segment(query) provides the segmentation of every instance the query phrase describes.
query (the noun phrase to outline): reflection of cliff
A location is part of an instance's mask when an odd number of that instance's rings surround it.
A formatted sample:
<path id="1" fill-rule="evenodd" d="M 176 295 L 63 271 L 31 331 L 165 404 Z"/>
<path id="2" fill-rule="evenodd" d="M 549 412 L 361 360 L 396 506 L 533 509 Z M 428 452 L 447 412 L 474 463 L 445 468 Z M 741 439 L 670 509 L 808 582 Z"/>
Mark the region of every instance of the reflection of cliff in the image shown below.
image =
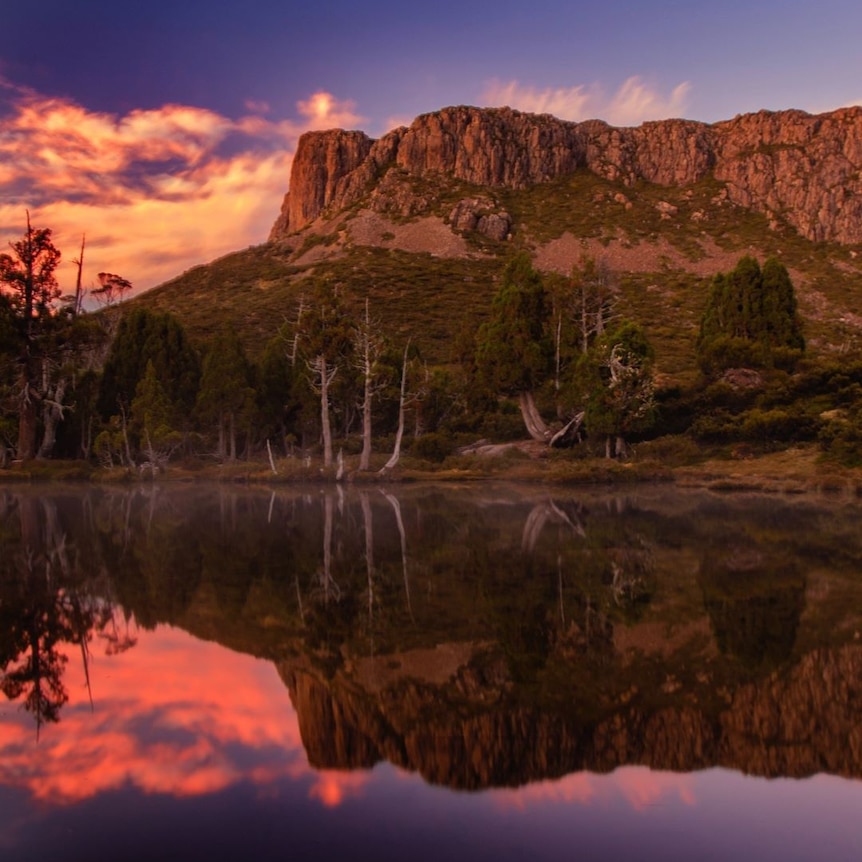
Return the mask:
<path id="1" fill-rule="evenodd" d="M 803 777 L 822 771 L 862 779 L 862 730 L 857 707 L 862 694 L 862 646 L 816 650 L 791 669 L 722 693 L 724 702 L 716 708 L 706 707 L 698 690 L 680 689 L 651 708 L 646 703 L 659 701 L 658 692 L 642 692 L 636 703 L 611 703 L 589 721 L 572 715 L 563 705 L 534 707 L 518 703 L 503 684 L 472 690 L 465 699 L 465 677 L 471 670 L 465 667 L 445 686 L 429 686 L 413 681 L 372 693 L 341 677 L 329 683 L 308 669 L 281 668 L 299 716 L 302 738 L 312 765 L 319 768 L 364 769 L 381 760 L 418 772 L 431 782 L 466 789 L 516 785 L 584 770 L 603 772 L 625 765 L 643 764 L 655 769 L 689 771 L 718 766 L 769 777 Z"/>
<path id="2" fill-rule="evenodd" d="M 382 759 L 420 772 L 430 780 L 463 788 L 518 784 L 582 769 L 607 770 L 626 763 L 692 770 L 718 764 L 768 775 L 803 775 L 822 769 L 862 777 L 852 706 L 860 694 L 859 657 L 853 634 L 862 627 L 862 584 L 858 577 L 862 548 L 855 507 L 640 490 L 612 495 L 493 488 L 447 491 L 437 488 L 280 490 L 273 493 L 199 486 L 175 491 L 153 487 L 70 496 L 49 507 L 56 542 L 18 523 L 19 495 L 0 505 L 0 528 L 22 545 L 31 532 L 44 548 L 74 548 L 75 577 L 67 582 L 83 595 L 117 602 L 144 628 L 166 621 L 219 644 L 275 661 L 293 697 L 310 761 L 317 766 L 365 768 Z M 0 557 L 3 593 L 16 583 L 10 554 Z M 0 609 L 17 607 L 10 592 Z"/>

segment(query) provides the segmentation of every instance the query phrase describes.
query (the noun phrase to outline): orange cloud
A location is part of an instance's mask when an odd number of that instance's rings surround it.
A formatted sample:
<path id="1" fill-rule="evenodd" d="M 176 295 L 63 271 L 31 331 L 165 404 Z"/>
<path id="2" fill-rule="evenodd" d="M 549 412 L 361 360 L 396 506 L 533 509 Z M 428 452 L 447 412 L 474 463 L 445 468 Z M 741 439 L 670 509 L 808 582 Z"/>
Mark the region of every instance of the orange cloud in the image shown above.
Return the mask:
<path id="1" fill-rule="evenodd" d="M 21 237 L 27 207 L 36 226 L 52 228 L 57 245 L 66 253 L 58 275 L 68 293 L 77 273 L 70 260 L 76 256 L 82 234 L 87 234 L 84 283 L 93 283 L 97 271 L 118 272 L 140 290 L 167 280 L 192 266 L 265 240 L 287 189 L 292 153 L 303 131 L 362 123 L 353 103 L 320 91 L 297 105 L 298 119 L 273 121 L 265 117 L 268 105 L 249 102 L 249 115 L 234 120 L 207 109 L 171 104 L 154 110 L 134 110 L 123 116 L 94 112 L 66 99 L 50 98 L 0 81 L 0 97 L 6 104 L 0 120 L 0 245 Z"/>
<path id="2" fill-rule="evenodd" d="M 558 88 L 537 89 L 514 81 L 507 82 L 493 81 L 487 85 L 483 94 L 484 103 L 492 105 L 504 105 L 527 112 L 549 113 L 562 119 L 576 121 L 599 118 L 618 126 L 636 125 L 648 120 L 655 120 L 682 116 L 687 106 L 690 85 L 687 81 L 678 85 L 666 96 L 645 83 L 639 76 L 632 76 L 625 81 L 616 92 L 608 96 L 602 87 L 597 84 Z"/>

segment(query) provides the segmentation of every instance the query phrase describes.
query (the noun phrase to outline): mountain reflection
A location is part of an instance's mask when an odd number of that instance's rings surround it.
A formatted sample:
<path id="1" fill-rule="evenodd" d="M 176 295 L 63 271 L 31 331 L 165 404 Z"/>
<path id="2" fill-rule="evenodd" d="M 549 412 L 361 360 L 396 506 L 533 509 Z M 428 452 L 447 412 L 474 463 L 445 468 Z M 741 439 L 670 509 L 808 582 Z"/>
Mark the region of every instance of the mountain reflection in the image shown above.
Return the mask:
<path id="1" fill-rule="evenodd" d="M 610 495 L 485 486 L 480 489 L 317 489 L 262 491 L 204 487 L 170 490 L 156 486 L 129 491 L 104 489 L 47 495 L 15 490 L 0 491 L 0 527 L 3 536 L 0 655 L 2 690 L 41 723 L 58 720 L 65 700 L 63 643 L 73 646 L 85 675 L 96 638 L 113 654 L 135 645 L 130 631 L 166 624 L 273 663 L 290 694 L 308 761 L 321 770 L 364 770 L 384 760 L 441 784 L 466 789 L 519 785 L 587 770 L 601 772 L 635 764 L 687 772 L 717 765 L 765 776 L 806 776 L 820 771 L 862 778 L 862 731 L 855 713 L 862 691 L 858 508 L 847 504 L 646 490 Z"/>

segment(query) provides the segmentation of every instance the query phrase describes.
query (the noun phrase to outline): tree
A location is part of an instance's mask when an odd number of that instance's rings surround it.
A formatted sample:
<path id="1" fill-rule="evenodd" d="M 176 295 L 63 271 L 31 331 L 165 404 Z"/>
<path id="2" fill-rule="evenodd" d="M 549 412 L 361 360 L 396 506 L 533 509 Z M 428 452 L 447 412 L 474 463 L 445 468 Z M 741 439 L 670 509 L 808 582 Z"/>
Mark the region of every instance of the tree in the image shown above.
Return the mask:
<path id="1" fill-rule="evenodd" d="M 360 458 L 359 469 L 366 472 L 369 468 L 372 445 L 372 401 L 380 386 L 380 363 L 384 342 L 379 332 L 379 325 L 370 319 L 369 302 L 366 297 L 364 319 L 356 326 L 354 334 L 355 346 L 355 364 L 362 377 L 363 387 L 362 416 L 362 448 Z"/>
<path id="2" fill-rule="evenodd" d="M 28 211 L 26 230 L 23 239 L 10 244 L 13 254 L 6 253 L 0 254 L 0 287 L 4 287 L 10 294 L 16 332 L 14 358 L 17 369 L 17 407 L 18 419 L 17 458 L 24 460 L 35 458 L 37 447 L 38 406 L 42 396 L 44 342 L 52 324 L 54 303 L 60 296 L 60 289 L 54 273 L 62 255 L 53 243 L 51 229 L 33 229 Z"/>
<path id="3" fill-rule="evenodd" d="M 581 371 L 589 385 L 585 420 L 589 433 L 605 436 L 605 456 L 625 457 L 627 451 L 626 440 L 633 434 L 647 430 L 655 421 L 654 385 L 652 372 L 653 352 L 642 329 L 631 321 L 624 321 L 618 328 L 599 339 L 584 362 Z"/>
<path id="4" fill-rule="evenodd" d="M 200 387 L 197 398 L 197 414 L 204 421 L 215 423 L 218 430 L 218 452 L 220 459 L 236 460 L 237 419 L 241 416 L 249 417 L 253 405 L 252 370 L 242 346 L 235 332 L 231 330 L 216 337 L 204 359 Z"/>
<path id="5" fill-rule="evenodd" d="M 536 408 L 533 393 L 546 380 L 551 367 L 553 347 L 547 333 L 549 314 L 548 300 L 540 274 L 533 269 L 529 255 L 521 253 L 510 262 L 504 272 L 501 286 L 493 301 L 491 319 L 480 327 L 477 338 L 477 366 L 495 392 L 517 397 L 525 425 L 531 437 L 545 443 L 553 436 Z"/>
<path id="6" fill-rule="evenodd" d="M 156 373 L 174 410 L 184 418 L 190 415 L 196 401 L 200 375 L 200 362 L 180 323 L 169 314 L 161 314 L 138 306 L 123 315 L 106 361 L 100 387 L 98 406 L 102 418 L 107 421 L 113 415 L 128 414 L 139 383 L 143 379 L 148 363 L 152 361 Z"/>
<path id="7" fill-rule="evenodd" d="M 703 316 L 697 346 L 698 356 L 702 369 L 709 374 L 718 373 L 730 367 L 790 364 L 804 351 L 805 345 L 792 282 L 785 266 L 775 258 L 767 260 L 762 270 L 754 257 L 744 256 L 729 274 L 718 273 L 713 279 Z"/>
<path id="8" fill-rule="evenodd" d="M 128 293 L 132 288 L 131 282 L 124 278 L 116 274 L 107 272 L 99 272 L 97 276 L 100 286 L 91 290 L 91 294 L 101 303 L 110 306 L 122 300 L 124 294 Z M 83 255 L 83 243 L 82 245 L 82 257 Z M 76 294 L 80 294 L 80 289 Z"/>
<path id="9" fill-rule="evenodd" d="M 263 437 L 277 436 L 281 441 L 287 455 L 291 444 L 295 438 L 294 434 L 301 409 L 301 401 L 298 391 L 302 386 L 294 364 L 290 360 L 290 352 L 285 349 L 291 343 L 287 339 L 285 333 L 280 332 L 268 342 L 256 371 L 257 382 L 256 391 L 257 412 L 260 430 Z"/>
<path id="10" fill-rule="evenodd" d="M 131 404 L 130 421 L 131 428 L 138 436 L 146 453 L 147 460 L 152 470 L 160 466 L 180 444 L 182 437 L 173 426 L 174 412 L 165 388 L 156 372 L 154 362 L 149 360 L 144 375 L 137 387 L 136 395 Z"/>
<path id="11" fill-rule="evenodd" d="M 323 284 L 318 286 L 308 309 L 300 318 L 296 342 L 298 359 L 303 361 L 309 373 L 309 383 L 319 396 L 321 428 L 323 447 L 324 467 L 331 467 L 333 460 L 331 418 L 331 388 L 340 371 L 343 375 L 353 348 L 350 324 L 337 292 L 329 285 Z"/>
<path id="12" fill-rule="evenodd" d="M 598 260 L 586 254 L 581 256 L 579 264 L 573 268 L 569 281 L 567 308 L 576 335 L 579 351 L 582 355 L 587 353 L 594 340 L 602 336 L 610 322 L 619 288 L 616 277 L 605 259 Z"/>

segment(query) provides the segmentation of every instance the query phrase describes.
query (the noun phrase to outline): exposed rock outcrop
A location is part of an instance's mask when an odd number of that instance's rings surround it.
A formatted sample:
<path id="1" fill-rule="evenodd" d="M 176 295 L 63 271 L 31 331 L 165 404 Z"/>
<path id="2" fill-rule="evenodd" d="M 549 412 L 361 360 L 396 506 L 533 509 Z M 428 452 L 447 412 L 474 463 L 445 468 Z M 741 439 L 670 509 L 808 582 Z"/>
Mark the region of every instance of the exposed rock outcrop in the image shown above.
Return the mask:
<path id="1" fill-rule="evenodd" d="M 371 195 L 371 207 L 377 211 L 413 215 L 429 207 L 434 193 L 424 196 L 408 191 L 410 179 L 443 175 L 482 187 L 520 189 L 583 169 L 630 186 L 641 180 L 665 186 L 687 186 L 711 174 L 726 185 L 726 199 L 771 216 L 780 215 L 808 239 L 855 243 L 862 241 L 862 108 L 854 107 L 814 116 L 800 111 L 759 112 L 712 125 L 683 120 L 654 121 L 635 128 L 614 128 L 599 120 L 576 123 L 511 110 L 453 107 L 418 117 L 409 128 L 398 128 L 376 141 L 358 131 L 309 132 L 301 138 L 293 164 L 288 195 L 270 237 L 277 241 L 309 224 L 328 208 L 338 210 Z M 490 236 L 502 235 L 502 222 L 492 218 L 484 227 Z"/>

